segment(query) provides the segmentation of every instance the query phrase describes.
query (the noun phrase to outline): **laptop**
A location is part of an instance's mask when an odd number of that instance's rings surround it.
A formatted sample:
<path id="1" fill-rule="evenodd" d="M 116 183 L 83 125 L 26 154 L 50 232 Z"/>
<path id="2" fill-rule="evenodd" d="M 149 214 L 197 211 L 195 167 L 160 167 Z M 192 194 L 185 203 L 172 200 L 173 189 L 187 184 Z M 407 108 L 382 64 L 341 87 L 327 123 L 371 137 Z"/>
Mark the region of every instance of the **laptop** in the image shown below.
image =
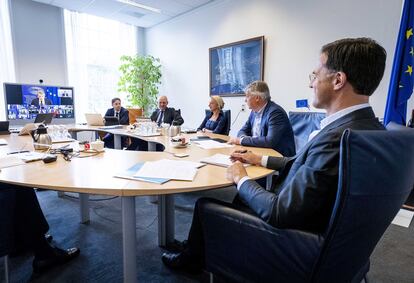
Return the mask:
<path id="1" fill-rule="evenodd" d="M 42 123 L 46 125 L 46 124 L 50 124 L 52 122 L 53 114 L 54 113 L 38 113 L 36 117 L 34 123 Z"/>
<path id="2" fill-rule="evenodd" d="M 85 117 L 88 125 L 91 126 L 104 126 L 104 123 L 102 115 L 98 113 L 85 113 Z"/>
<path id="3" fill-rule="evenodd" d="M 9 127 L 9 121 L 0 121 L 0 135 L 6 135 L 10 134 Z"/>
<path id="4" fill-rule="evenodd" d="M 120 123 L 119 124 L 119 119 L 117 117 L 113 116 L 106 116 L 104 117 L 105 121 L 105 126 L 110 126 L 119 125 Z"/>

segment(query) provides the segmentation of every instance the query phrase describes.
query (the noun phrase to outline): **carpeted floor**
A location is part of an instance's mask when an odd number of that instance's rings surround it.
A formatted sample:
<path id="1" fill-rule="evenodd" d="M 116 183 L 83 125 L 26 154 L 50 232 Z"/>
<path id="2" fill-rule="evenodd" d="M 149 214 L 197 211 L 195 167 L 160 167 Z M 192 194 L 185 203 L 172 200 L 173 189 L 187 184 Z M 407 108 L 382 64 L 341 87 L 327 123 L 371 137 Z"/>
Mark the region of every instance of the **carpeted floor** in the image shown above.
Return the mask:
<path id="1" fill-rule="evenodd" d="M 76 260 L 51 271 L 33 282 L 122 282 L 122 248 L 121 225 L 121 203 L 120 198 L 109 198 L 105 196 L 92 196 L 96 201 L 91 201 L 91 223 L 87 225 L 79 224 L 79 200 L 69 197 L 77 195 L 71 193 L 68 197 L 58 198 L 55 192 L 47 191 L 38 192 L 38 196 L 47 219 L 51 227 L 50 232 L 54 238 L 54 242 L 62 247 L 79 246 L 82 254 Z M 205 276 L 193 276 L 175 273 L 164 267 L 160 259 L 163 250 L 157 246 L 157 205 L 150 203 L 146 197 L 136 198 L 137 222 L 137 278 L 139 282 L 198 282 L 206 279 Z M 409 229 L 391 225 L 378 245 L 371 258 L 371 270 L 368 277 L 372 282 L 414 282 L 414 249 L 413 224 Z M 193 203 L 201 194 L 176 195 L 176 238 L 181 241 L 186 238 L 191 221 Z M 11 258 L 11 276 L 12 282 L 25 282 L 30 281 L 32 257 L 29 254 Z M 205 196 L 214 195 L 221 199 L 228 201 L 232 199 L 235 193 L 234 187 L 220 190 L 201 193 Z M 0 268 L 0 277 L 3 281 L 4 269 L 1 263 Z"/>

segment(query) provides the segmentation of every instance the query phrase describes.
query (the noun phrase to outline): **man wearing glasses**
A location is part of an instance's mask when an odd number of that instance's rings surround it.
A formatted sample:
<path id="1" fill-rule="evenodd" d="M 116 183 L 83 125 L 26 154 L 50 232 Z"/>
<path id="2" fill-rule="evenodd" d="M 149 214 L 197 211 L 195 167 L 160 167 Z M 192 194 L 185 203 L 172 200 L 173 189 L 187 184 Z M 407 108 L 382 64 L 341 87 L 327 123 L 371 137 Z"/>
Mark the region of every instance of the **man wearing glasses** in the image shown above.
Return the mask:
<path id="1" fill-rule="evenodd" d="M 257 155 L 251 152 L 243 153 L 235 151 L 232 155 L 233 160 L 238 160 L 227 170 L 227 178 L 237 184 L 238 196 L 244 203 L 231 204 L 208 198 L 199 199 L 196 203 L 188 241 L 181 253 L 165 253 L 162 257 L 164 264 L 171 268 L 191 271 L 200 270 L 204 264 L 204 245 L 203 234 L 206 229 L 211 233 L 219 233 L 226 237 L 232 237 L 232 232 L 226 231 L 224 226 L 217 225 L 210 219 L 215 219 L 212 213 L 208 213 L 208 206 L 222 206 L 230 210 L 234 209 L 244 211 L 262 219 L 274 227 L 294 229 L 316 232 L 323 232 L 327 227 L 337 192 L 340 142 L 343 131 L 348 128 L 356 130 L 384 130 L 383 126 L 378 120 L 368 102 L 381 80 L 385 69 L 386 51 L 372 39 L 362 38 L 337 40 L 322 47 L 319 63 L 310 76 L 310 87 L 314 92 L 313 106 L 327 110 L 327 116 L 321 123 L 321 128 L 295 157 L 269 157 Z M 240 161 L 279 170 L 280 174 L 273 189 L 267 192 L 256 182 L 250 179 Z M 216 251 L 224 254 L 226 251 Z"/>
<path id="2" fill-rule="evenodd" d="M 283 155 L 290 156 L 295 154 L 295 146 L 293 132 L 290 122 L 286 113 L 282 107 L 270 100 L 271 99 L 269 89 L 266 83 L 262 81 L 254 81 L 247 86 L 245 91 L 246 95 L 245 100 L 251 112 L 248 120 L 238 133 L 237 137 L 232 137 L 227 143 L 247 146 L 273 148 L 274 149 Z"/>

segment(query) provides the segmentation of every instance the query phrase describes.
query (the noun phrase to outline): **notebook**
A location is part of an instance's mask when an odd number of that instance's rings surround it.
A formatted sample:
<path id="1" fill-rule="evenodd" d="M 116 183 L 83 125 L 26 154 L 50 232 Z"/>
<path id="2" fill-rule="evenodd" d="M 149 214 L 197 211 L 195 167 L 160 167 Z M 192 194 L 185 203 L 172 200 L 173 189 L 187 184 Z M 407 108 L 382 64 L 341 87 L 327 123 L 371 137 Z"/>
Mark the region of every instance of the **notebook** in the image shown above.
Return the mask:
<path id="1" fill-rule="evenodd" d="M 141 168 L 144 163 L 145 162 L 141 162 L 136 164 L 125 171 L 117 173 L 114 177 L 126 179 L 141 181 L 159 184 L 162 184 L 168 181 L 170 180 L 166 178 L 155 178 L 137 177 L 133 175 Z"/>

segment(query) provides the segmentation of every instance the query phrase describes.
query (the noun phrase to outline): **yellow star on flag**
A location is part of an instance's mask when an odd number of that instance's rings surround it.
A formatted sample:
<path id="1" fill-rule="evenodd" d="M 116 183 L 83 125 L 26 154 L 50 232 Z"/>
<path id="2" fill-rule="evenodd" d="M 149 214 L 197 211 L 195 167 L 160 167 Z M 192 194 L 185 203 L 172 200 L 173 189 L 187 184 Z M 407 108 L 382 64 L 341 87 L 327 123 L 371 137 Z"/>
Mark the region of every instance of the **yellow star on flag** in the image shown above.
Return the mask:
<path id="1" fill-rule="evenodd" d="M 413 29 L 411 28 L 407 30 L 406 33 L 406 39 L 408 40 L 413 34 Z"/>
<path id="2" fill-rule="evenodd" d="M 412 46 L 409 53 L 413 56 L 414 56 L 414 49 Z"/>
<path id="3" fill-rule="evenodd" d="M 407 71 L 406 69 L 405 73 L 409 73 L 410 77 L 412 74 L 413 70 L 411 65 L 407 65 Z"/>

